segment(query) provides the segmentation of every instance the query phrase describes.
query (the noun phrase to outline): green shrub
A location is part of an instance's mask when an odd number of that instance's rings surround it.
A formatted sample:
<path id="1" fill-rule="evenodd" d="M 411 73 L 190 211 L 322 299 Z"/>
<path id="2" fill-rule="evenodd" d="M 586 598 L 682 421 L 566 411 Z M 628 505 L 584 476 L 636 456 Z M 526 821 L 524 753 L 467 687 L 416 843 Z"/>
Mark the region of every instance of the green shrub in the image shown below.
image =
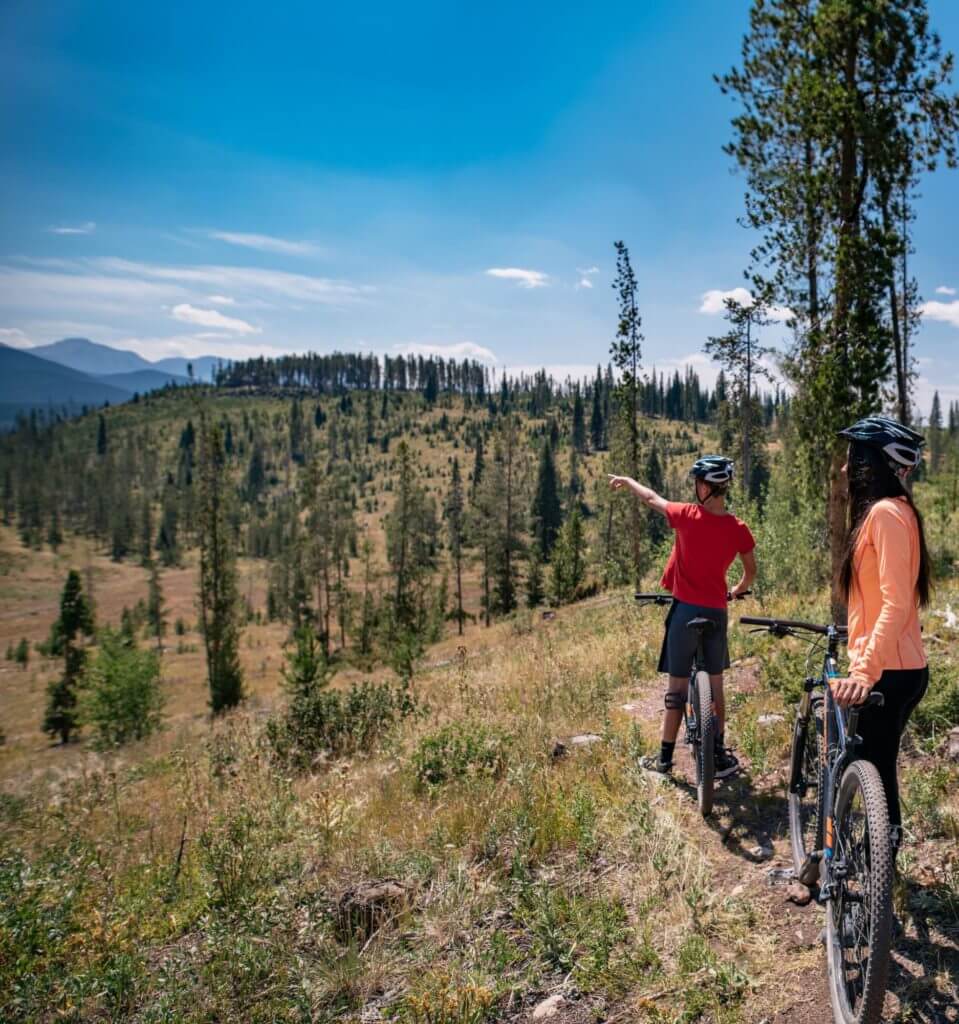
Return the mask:
<path id="1" fill-rule="evenodd" d="M 380 736 L 397 721 L 415 711 L 415 704 L 407 682 L 397 686 L 366 681 L 342 691 L 328 689 L 330 673 L 311 627 L 302 627 L 295 635 L 294 645 L 285 653 L 286 663 L 283 673 L 290 700 L 286 713 L 267 722 L 267 738 L 277 759 L 300 769 L 309 769 L 323 752 L 341 756 L 371 749 Z"/>
<path id="2" fill-rule="evenodd" d="M 509 745 L 508 737 L 502 732 L 480 724 L 459 722 L 445 726 L 438 731 L 421 739 L 412 756 L 412 764 L 417 783 L 423 787 L 435 787 L 454 780 L 478 776 L 499 776 L 505 767 Z"/>
<path id="3" fill-rule="evenodd" d="M 101 751 L 149 736 L 160 727 L 162 710 L 165 700 L 160 688 L 160 666 L 156 652 L 140 650 L 122 634 L 106 629 L 100 635 L 96 656 L 84 668 L 79 701 L 81 722 L 92 727 L 94 732 L 94 746 Z"/>

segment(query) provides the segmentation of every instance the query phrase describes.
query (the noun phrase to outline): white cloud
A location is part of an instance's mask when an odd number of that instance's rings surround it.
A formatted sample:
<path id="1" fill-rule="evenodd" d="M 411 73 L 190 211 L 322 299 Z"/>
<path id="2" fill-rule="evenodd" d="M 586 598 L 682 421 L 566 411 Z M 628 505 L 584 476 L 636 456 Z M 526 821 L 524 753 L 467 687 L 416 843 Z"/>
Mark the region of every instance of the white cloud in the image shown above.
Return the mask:
<path id="1" fill-rule="evenodd" d="M 6 345 L 13 348 L 30 348 L 31 342 L 27 335 L 21 330 L 17 328 L 0 328 L 0 344 Z"/>
<path id="2" fill-rule="evenodd" d="M 469 359 L 492 364 L 496 363 L 496 356 L 490 349 L 469 341 L 443 344 L 418 342 L 393 345 L 393 352 L 408 355 L 438 356 L 447 359 Z"/>
<path id="3" fill-rule="evenodd" d="M 98 268 L 108 272 L 172 281 L 215 289 L 217 294 L 247 294 L 258 291 L 265 291 L 288 299 L 337 305 L 355 303 L 374 290 L 371 286 L 358 286 L 346 281 L 266 269 L 215 265 L 176 266 L 150 264 L 115 258 L 105 258 L 95 262 Z"/>
<path id="4" fill-rule="evenodd" d="M 45 272 L 11 267 L 0 267 L 0 303 L 8 307 L 25 308 L 49 312 L 67 307 L 72 315 L 78 310 L 117 313 L 140 311 L 145 306 L 155 306 L 178 301 L 186 297 L 184 289 L 179 284 L 113 276 L 105 274 Z"/>
<path id="5" fill-rule="evenodd" d="M 919 313 L 928 319 L 947 323 L 959 328 L 959 299 L 949 302 L 926 301 L 919 308 Z"/>
<path id="6" fill-rule="evenodd" d="M 319 250 L 313 243 L 305 241 L 290 240 L 272 236 L 250 233 L 242 233 L 216 230 L 209 232 L 209 237 L 237 246 L 254 249 L 259 251 L 302 256 L 316 254 Z"/>
<path id="7" fill-rule="evenodd" d="M 90 221 L 83 224 L 73 226 L 67 225 L 55 226 L 48 228 L 48 232 L 60 235 L 85 235 L 92 234 L 96 228 L 95 222 Z"/>
<path id="8" fill-rule="evenodd" d="M 586 277 L 582 277 L 576 286 L 576 290 L 585 289 L 592 289 L 593 285 L 590 279 Z"/>
<path id="9" fill-rule="evenodd" d="M 599 274 L 600 270 L 596 265 L 585 268 L 577 268 L 577 272 L 581 275 L 586 276 Z"/>
<path id="10" fill-rule="evenodd" d="M 241 334 L 261 333 L 261 329 L 240 319 L 228 317 L 216 310 L 199 308 L 186 303 L 175 306 L 171 311 L 173 318 L 182 322 L 210 328 L 216 328 Z"/>
<path id="11" fill-rule="evenodd" d="M 956 295 L 956 290 L 955 288 L 943 285 L 939 285 L 935 290 L 936 294 L 952 296 Z"/>
<path id="12" fill-rule="evenodd" d="M 235 305 L 235 299 L 228 296 L 214 294 L 207 296 L 207 301 L 211 302 L 218 305 L 226 305 L 230 306 Z"/>
<path id="13" fill-rule="evenodd" d="M 711 315 L 721 314 L 725 312 L 725 299 L 732 299 L 741 305 L 747 307 L 753 305 L 753 297 L 747 288 L 739 287 L 726 291 L 715 289 L 709 290 L 702 295 L 699 312 L 704 314 Z"/>
<path id="14" fill-rule="evenodd" d="M 715 289 L 709 290 L 701 295 L 701 304 L 698 311 L 703 314 L 712 315 L 723 314 L 726 309 L 725 303 L 726 299 L 732 299 L 740 305 L 747 308 L 753 305 L 754 299 L 750 291 L 742 286 L 726 291 Z M 768 318 L 774 322 L 782 322 L 793 318 L 794 312 L 787 307 L 769 306 L 766 311 Z"/>
<path id="15" fill-rule="evenodd" d="M 522 288 L 531 289 L 548 286 L 548 275 L 538 271 L 519 268 L 490 268 L 485 271 L 486 275 L 501 279 L 516 281 Z"/>

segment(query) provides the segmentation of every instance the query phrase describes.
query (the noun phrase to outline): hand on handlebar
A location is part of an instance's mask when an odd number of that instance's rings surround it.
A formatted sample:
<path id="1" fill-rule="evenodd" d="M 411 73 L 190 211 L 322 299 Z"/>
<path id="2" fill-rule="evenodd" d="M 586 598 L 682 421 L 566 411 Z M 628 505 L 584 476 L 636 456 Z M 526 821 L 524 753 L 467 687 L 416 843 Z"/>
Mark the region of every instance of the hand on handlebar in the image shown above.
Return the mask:
<path id="1" fill-rule="evenodd" d="M 864 703 L 869 696 L 872 687 L 867 684 L 852 678 L 836 678 L 829 680 L 835 702 L 841 707 L 846 708 Z"/>
<path id="2" fill-rule="evenodd" d="M 732 590 L 727 592 L 727 600 L 742 600 L 751 595 L 753 591 L 749 590 L 746 590 L 739 592 Z"/>

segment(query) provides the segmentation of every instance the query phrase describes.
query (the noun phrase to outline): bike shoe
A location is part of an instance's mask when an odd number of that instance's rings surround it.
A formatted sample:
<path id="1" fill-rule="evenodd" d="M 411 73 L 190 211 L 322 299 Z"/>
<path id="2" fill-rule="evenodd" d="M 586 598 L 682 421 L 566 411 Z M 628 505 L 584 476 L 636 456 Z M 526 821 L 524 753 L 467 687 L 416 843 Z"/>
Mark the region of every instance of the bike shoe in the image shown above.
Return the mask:
<path id="1" fill-rule="evenodd" d="M 740 764 L 729 748 L 722 747 L 717 749 L 715 753 L 715 778 L 720 779 L 725 778 L 737 772 L 740 768 Z"/>
<path id="2" fill-rule="evenodd" d="M 657 756 L 648 755 L 640 758 L 639 763 L 640 767 L 646 770 L 665 775 L 670 774 L 672 769 L 672 761 L 663 761 Z"/>

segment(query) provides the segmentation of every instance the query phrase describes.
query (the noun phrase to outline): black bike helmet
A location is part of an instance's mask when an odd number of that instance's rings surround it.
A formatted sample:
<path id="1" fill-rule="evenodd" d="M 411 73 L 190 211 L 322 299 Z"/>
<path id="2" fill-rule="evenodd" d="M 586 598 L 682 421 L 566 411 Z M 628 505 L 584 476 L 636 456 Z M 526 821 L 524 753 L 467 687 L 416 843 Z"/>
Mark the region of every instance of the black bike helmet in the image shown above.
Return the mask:
<path id="1" fill-rule="evenodd" d="M 724 456 L 716 455 L 707 455 L 697 460 L 690 471 L 689 476 L 695 479 L 701 479 L 708 483 L 718 485 L 726 485 L 733 479 L 734 462 Z"/>
<path id="2" fill-rule="evenodd" d="M 862 443 L 881 450 L 887 457 L 889 466 L 895 473 L 913 469 L 922 461 L 922 449 L 926 442 L 924 436 L 889 417 L 878 415 L 873 415 L 864 418 L 839 432 L 839 435 L 851 441 Z"/>

